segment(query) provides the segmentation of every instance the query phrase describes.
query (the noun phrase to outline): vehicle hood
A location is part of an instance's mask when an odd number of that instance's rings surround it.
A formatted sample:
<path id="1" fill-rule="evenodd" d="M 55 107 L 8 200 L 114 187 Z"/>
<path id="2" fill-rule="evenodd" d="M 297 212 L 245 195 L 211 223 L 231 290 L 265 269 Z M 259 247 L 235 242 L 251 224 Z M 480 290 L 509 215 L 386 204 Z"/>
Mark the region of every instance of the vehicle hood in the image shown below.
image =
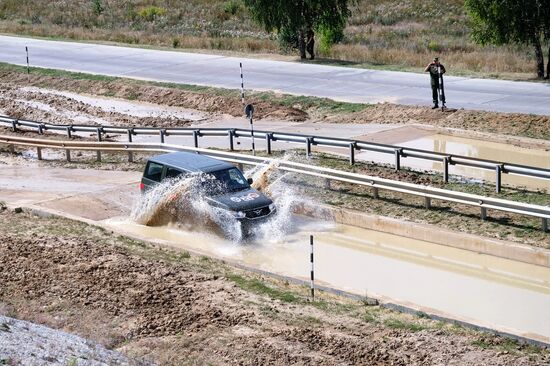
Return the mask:
<path id="1" fill-rule="evenodd" d="M 219 207 L 234 211 L 246 211 L 261 207 L 265 207 L 273 203 L 272 200 L 260 192 L 252 188 L 225 194 L 207 197 L 208 199 L 213 206 Z"/>

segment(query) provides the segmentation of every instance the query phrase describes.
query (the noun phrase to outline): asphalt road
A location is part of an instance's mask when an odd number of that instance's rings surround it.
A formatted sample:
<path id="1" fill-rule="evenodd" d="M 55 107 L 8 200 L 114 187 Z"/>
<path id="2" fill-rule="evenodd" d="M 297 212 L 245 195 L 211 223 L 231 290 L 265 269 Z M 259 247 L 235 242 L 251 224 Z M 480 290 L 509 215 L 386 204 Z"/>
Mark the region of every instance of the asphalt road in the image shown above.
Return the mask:
<path id="1" fill-rule="evenodd" d="M 24 65 L 26 61 L 25 46 L 29 46 L 30 64 L 34 66 L 116 76 L 238 89 L 240 85 L 239 62 L 243 63 L 246 89 L 271 90 L 293 94 L 326 97 L 342 101 L 373 103 L 386 102 L 413 105 L 431 105 L 431 93 L 428 74 L 368 70 L 303 63 L 263 60 L 193 53 L 175 52 L 71 42 L 52 41 L 4 36 L 0 36 L 0 62 Z M 447 107 L 494 111 L 527 113 L 550 115 L 550 84 L 477 79 L 452 76 L 452 68 L 448 67 L 448 75 L 445 79 Z"/>

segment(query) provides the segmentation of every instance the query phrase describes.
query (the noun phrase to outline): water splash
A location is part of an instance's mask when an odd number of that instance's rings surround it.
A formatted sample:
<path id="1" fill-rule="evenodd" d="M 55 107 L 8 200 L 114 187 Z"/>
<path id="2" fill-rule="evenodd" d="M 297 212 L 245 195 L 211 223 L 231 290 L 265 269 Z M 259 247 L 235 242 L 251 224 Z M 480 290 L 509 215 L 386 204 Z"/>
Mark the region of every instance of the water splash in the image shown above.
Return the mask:
<path id="1" fill-rule="evenodd" d="M 241 242 L 243 238 L 270 242 L 282 240 L 292 228 L 292 212 L 295 205 L 303 203 L 306 199 L 295 193 L 291 187 L 284 183 L 283 175 L 278 172 L 277 168 L 279 164 L 276 160 L 268 164 L 259 165 L 244 172 L 245 176 L 254 178 L 252 187 L 271 197 L 278 209 L 268 220 L 257 223 L 244 234 L 241 224 L 229 211 L 211 206 L 202 183 L 207 175 L 203 174 L 196 174 L 179 178 L 168 179 L 155 186 L 140 197 L 132 209 L 131 218 L 138 223 L 149 226 L 157 226 L 174 225 L 186 231 L 208 231 L 227 238 L 235 242 Z"/>

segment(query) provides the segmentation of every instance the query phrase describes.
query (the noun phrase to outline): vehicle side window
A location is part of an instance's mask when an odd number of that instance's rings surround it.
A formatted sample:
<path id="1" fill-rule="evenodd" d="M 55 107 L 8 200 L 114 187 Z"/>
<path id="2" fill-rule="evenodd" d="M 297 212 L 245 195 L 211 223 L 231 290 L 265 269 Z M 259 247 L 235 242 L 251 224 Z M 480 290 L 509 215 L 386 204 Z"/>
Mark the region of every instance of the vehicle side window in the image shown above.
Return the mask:
<path id="1" fill-rule="evenodd" d="M 240 184 L 246 184 L 246 182 L 244 178 L 237 169 L 230 169 L 229 172 L 229 176 L 232 181 L 235 181 L 239 183 Z"/>
<path id="2" fill-rule="evenodd" d="M 167 168 L 166 175 L 165 174 L 165 179 L 168 178 L 175 178 L 180 177 L 183 173 L 182 171 L 175 169 L 171 168 Z"/>
<path id="3" fill-rule="evenodd" d="M 160 182 L 162 173 L 163 165 L 153 162 L 149 162 L 146 169 L 144 176 L 146 178 L 155 181 Z"/>

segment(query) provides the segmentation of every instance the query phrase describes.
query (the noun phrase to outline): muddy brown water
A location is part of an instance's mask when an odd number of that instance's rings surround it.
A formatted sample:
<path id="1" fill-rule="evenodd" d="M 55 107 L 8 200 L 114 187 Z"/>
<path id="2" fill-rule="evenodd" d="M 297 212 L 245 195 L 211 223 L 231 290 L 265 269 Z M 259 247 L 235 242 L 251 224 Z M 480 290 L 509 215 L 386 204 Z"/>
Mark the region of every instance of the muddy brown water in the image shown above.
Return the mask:
<path id="1" fill-rule="evenodd" d="M 314 220 L 299 216 L 292 216 L 284 238 L 267 236 L 241 243 L 232 242 L 212 234 L 182 230 L 174 226 L 150 227 L 140 225 L 123 218 L 113 218 L 103 222 L 107 227 L 145 239 L 160 242 L 173 247 L 195 251 L 233 261 L 263 270 L 287 276 L 304 279 L 309 279 L 309 233 L 315 236 L 315 275 L 318 283 L 360 295 L 375 296 L 424 311 L 550 343 L 550 268 L 540 267 L 379 232 Z"/>
<path id="2" fill-rule="evenodd" d="M 508 144 L 464 138 L 455 136 L 439 134 L 424 136 L 400 143 L 401 146 L 457 155 L 538 167 L 550 169 L 550 151 L 524 148 Z M 550 180 L 546 180 L 508 174 L 502 174 L 502 180 L 503 184 L 550 190 Z M 449 173 L 494 182 L 496 174 L 492 171 L 460 166 L 449 166 Z M 442 163 L 410 158 L 401 159 L 402 165 L 416 169 L 442 171 Z M 357 153 L 357 158 L 391 164 L 395 163 L 392 155 L 370 152 Z"/>

